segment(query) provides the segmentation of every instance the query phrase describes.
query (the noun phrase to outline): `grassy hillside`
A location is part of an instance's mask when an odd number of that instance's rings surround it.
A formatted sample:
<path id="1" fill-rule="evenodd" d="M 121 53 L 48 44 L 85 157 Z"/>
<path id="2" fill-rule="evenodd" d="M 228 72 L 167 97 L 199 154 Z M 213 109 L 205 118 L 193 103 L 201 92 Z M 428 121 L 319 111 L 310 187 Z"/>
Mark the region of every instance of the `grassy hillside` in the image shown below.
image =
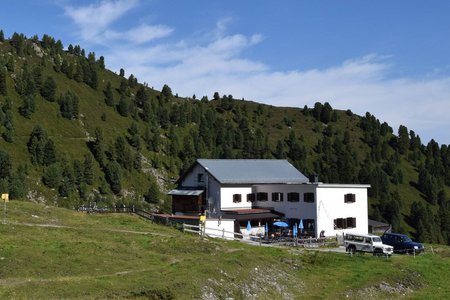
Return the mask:
<path id="1" fill-rule="evenodd" d="M 450 249 L 445 246 L 434 246 L 434 255 L 430 250 L 430 244 L 426 253 L 415 258 L 411 256 L 395 255 L 389 260 L 368 255 L 351 257 L 346 254 L 337 254 L 300 249 L 279 248 L 251 246 L 242 243 L 211 239 L 206 240 L 194 235 L 184 234 L 173 228 L 149 223 L 131 215 L 114 214 L 102 215 L 90 215 L 60 208 L 27 202 L 11 201 L 8 205 L 7 225 L 0 225 L 1 242 L 0 247 L 0 298 L 31 298 L 38 299 L 61 298 L 77 299 L 136 298 L 165 299 L 222 299 L 229 296 L 238 299 L 295 299 L 312 298 L 331 299 L 342 298 L 359 299 L 363 296 L 368 299 L 405 297 L 443 299 L 450 291 L 448 284 L 450 263 Z"/>
<path id="2" fill-rule="evenodd" d="M 335 183 L 369 183 L 372 187 L 369 191 L 369 214 L 371 218 L 393 224 L 395 230 L 413 233 L 419 240 L 446 243 L 450 242 L 450 163 L 450 151 L 447 145 L 439 145 L 432 140 L 425 146 L 415 132 L 402 126 L 397 130 L 368 113 L 364 116 L 358 116 L 349 111 L 334 110 L 329 103 L 316 103 L 313 108 L 296 108 L 276 107 L 243 100 L 235 100 L 232 95 L 214 95 L 212 100 L 205 97 L 200 99 L 179 97 L 167 84 L 158 91 L 140 83 L 137 78 L 123 70 L 118 75 L 104 68 L 104 57 L 97 58 L 94 53 L 86 54 L 80 46 L 63 47 L 61 42 L 47 36 L 27 38 L 15 33 L 10 39 L 0 41 L 0 163 L 0 189 L 16 199 L 27 199 L 71 208 L 95 202 L 106 205 L 125 202 L 135 205 L 165 210 L 170 209 L 170 201 L 164 192 L 171 188 L 178 176 L 198 158 L 285 158 L 306 175 L 318 174 L 321 181 Z M 44 137 L 31 137 L 37 127 Z M 49 78 L 54 82 L 54 89 L 47 86 Z M 46 157 L 49 152 L 55 155 Z M 48 96 L 50 90 L 54 97 Z"/>

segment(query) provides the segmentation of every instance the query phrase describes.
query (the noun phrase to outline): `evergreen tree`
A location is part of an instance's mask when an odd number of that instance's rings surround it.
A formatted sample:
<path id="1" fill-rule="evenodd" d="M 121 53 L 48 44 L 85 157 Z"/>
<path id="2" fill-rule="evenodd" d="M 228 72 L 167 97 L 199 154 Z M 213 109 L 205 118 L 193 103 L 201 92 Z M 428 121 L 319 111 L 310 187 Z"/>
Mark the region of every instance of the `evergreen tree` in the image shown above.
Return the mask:
<path id="1" fill-rule="evenodd" d="M 86 154 L 84 155 L 83 168 L 83 174 L 86 184 L 92 185 L 93 183 L 94 174 L 93 165 L 93 160 L 91 155 L 90 154 Z"/>
<path id="2" fill-rule="evenodd" d="M 165 84 L 162 89 L 161 92 L 162 95 L 165 100 L 167 100 L 173 97 L 172 91 L 170 87 L 166 84 Z"/>
<path id="3" fill-rule="evenodd" d="M 55 146 L 52 140 L 48 138 L 47 142 L 44 147 L 43 162 L 44 165 L 48 166 L 55 163 L 56 161 L 56 151 Z"/>
<path id="4" fill-rule="evenodd" d="M 114 149 L 117 163 L 125 169 L 127 170 L 131 170 L 132 168 L 133 161 L 130 149 L 127 146 L 125 139 L 121 136 L 117 136 L 114 146 Z"/>
<path id="5" fill-rule="evenodd" d="M 33 95 L 23 95 L 22 98 L 22 103 L 19 109 L 20 114 L 24 117 L 30 119 L 32 114 L 35 112 L 35 100 Z"/>
<path id="6" fill-rule="evenodd" d="M 79 186 L 80 187 L 81 184 L 85 182 L 84 175 L 83 165 L 78 159 L 74 159 L 76 160 L 73 160 L 73 171 L 75 183 L 78 189 Z"/>
<path id="7" fill-rule="evenodd" d="M 3 30 L 0 30 L 0 42 L 4 42 L 5 40 L 4 34 Z"/>
<path id="8" fill-rule="evenodd" d="M 54 102 L 55 101 L 56 87 L 56 81 L 50 76 L 48 76 L 45 81 L 40 91 L 41 95 L 48 101 L 50 102 Z"/>
<path id="9" fill-rule="evenodd" d="M 144 104 L 144 103 L 148 102 L 148 96 L 145 90 L 144 86 L 141 85 L 137 92 L 135 97 L 136 105 L 140 108 L 142 108 Z"/>
<path id="10" fill-rule="evenodd" d="M 328 124 L 330 121 L 331 120 L 332 108 L 328 102 L 326 102 L 322 108 L 320 112 L 320 121 L 326 124 Z"/>
<path id="11" fill-rule="evenodd" d="M 28 150 L 31 156 L 31 160 L 33 164 L 43 164 L 44 162 L 45 147 L 48 141 L 48 139 L 46 131 L 39 125 L 38 125 L 34 127 L 29 139 L 27 146 L 28 146 Z"/>
<path id="12" fill-rule="evenodd" d="M 61 169 L 59 164 L 55 163 L 55 164 L 50 165 L 45 169 L 43 177 L 43 183 L 47 186 L 51 188 L 58 188 L 61 182 L 62 178 L 62 174 Z"/>
<path id="13" fill-rule="evenodd" d="M 4 151 L 0 149 L 0 180 L 9 178 L 11 176 L 12 168 L 12 163 L 9 154 Z"/>
<path id="14" fill-rule="evenodd" d="M 62 165 L 62 173 L 61 180 L 60 184 L 58 188 L 59 195 L 63 197 L 68 197 L 74 191 L 75 187 L 75 182 L 72 168 L 70 166 L 67 162 L 67 161 L 63 160 Z"/>
<path id="15" fill-rule="evenodd" d="M 7 75 L 5 70 L 3 66 L 0 63 L 0 95 L 2 95 L 6 96 L 7 94 L 7 86 L 6 79 Z"/>
<path id="16" fill-rule="evenodd" d="M 23 166 L 19 166 L 16 172 L 9 177 L 9 183 L 8 181 L 9 187 L 9 193 L 10 199 L 23 199 L 27 193 L 27 189 L 25 180 L 26 174 L 26 170 Z"/>
<path id="17" fill-rule="evenodd" d="M 111 84 L 108 80 L 108 82 L 105 89 L 104 93 L 105 97 L 105 102 L 107 106 L 113 107 L 115 103 L 114 104 L 114 99 Z"/>
<path id="18" fill-rule="evenodd" d="M 117 106 L 117 110 L 121 116 L 126 117 L 128 116 L 129 110 L 129 104 L 127 98 L 123 96 L 121 96 L 120 100 Z"/>
<path id="19" fill-rule="evenodd" d="M 285 155 L 284 148 L 284 144 L 282 140 L 278 140 L 276 147 L 275 157 L 278 159 L 282 159 L 286 158 Z"/>
<path id="20" fill-rule="evenodd" d="M 2 136 L 6 142 L 11 143 L 13 142 L 14 125 L 13 114 L 11 110 L 12 109 L 6 109 L 5 112 L 4 122 L 3 123 L 5 128 L 5 132 L 3 132 Z M 8 98 L 6 103 L 7 103 L 10 101 Z M 7 104 L 6 104 L 7 107 L 9 105 Z M 5 106 L 4 105 L 4 110 L 5 108 Z"/>
<path id="21" fill-rule="evenodd" d="M 398 137 L 397 141 L 398 149 L 401 154 L 405 154 L 408 149 L 409 149 L 410 145 L 410 141 L 408 131 L 406 127 L 402 125 L 400 125 L 398 131 Z"/>
<path id="22" fill-rule="evenodd" d="M 100 69 L 103 69 L 101 70 L 105 69 L 105 60 L 103 56 L 100 56 L 98 62 L 97 62 Z"/>
<path id="23" fill-rule="evenodd" d="M 117 194 L 120 193 L 121 189 L 121 170 L 120 166 L 117 162 L 113 161 L 110 161 L 107 165 L 105 169 L 105 177 L 108 182 L 113 193 Z"/>
<path id="24" fill-rule="evenodd" d="M 74 119 L 78 118 L 79 110 L 79 100 L 77 96 L 72 92 L 71 91 L 67 91 L 64 95 L 61 95 L 58 101 L 60 108 L 61 115 L 65 118 L 69 119 Z"/>
<path id="25" fill-rule="evenodd" d="M 149 179 L 150 179 L 149 188 L 147 192 L 144 196 L 145 201 L 146 201 L 153 204 L 159 204 L 160 202 L 160 192 L 159 187 L 154 177 L 150 176 Z"/>
<path id="26" fill-rule="evenodd" d="M 97 161 L 101 167 L 103 167 L 105 163 L 105 152 L 104 152 L 106 147 L 103 135 L 101 128 L 97 127 L 96 127 L 94 131 L 94 139 L 92 143 L 90 145 L 91 151 L 94 157 Z"/>
<path id="27" fill-rule="evenodd" d="M 137 150 L 139 151 L 141 148 L 140 138 L 139 134 L 139 130 L 136 122 L 132 122 L 129 128 L 128 127 L 128 131 L 130 135 L 128 138 L 129 144 Z"/>

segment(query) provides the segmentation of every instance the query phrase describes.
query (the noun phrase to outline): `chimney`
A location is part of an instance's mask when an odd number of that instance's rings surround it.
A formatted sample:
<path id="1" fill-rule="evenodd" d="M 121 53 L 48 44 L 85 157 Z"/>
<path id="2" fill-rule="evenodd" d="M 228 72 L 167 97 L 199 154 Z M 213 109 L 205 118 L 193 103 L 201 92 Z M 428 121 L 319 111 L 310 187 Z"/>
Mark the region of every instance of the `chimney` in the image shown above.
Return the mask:
<path id="1" fill-rule="evenodd" d="M 309 179 L 310 183 L 317 183 L 319 182 L 319 178 L 318 175 L 314 174 L 313 174 L 309 176 Z"/>

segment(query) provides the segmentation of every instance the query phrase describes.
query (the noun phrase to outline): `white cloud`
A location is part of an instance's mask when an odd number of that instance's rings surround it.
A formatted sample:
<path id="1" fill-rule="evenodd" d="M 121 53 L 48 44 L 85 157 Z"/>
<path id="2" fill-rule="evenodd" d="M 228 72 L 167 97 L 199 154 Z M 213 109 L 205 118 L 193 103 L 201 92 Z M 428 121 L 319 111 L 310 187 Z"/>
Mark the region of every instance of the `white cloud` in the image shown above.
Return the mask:
<path id="1" fill-rule="evenodd" d="M 126 31 L 121 32 L 112 30 L 107 30 L 103 33 L 102 38 L 104 44 L 107 41 L 112 42 L 110 41 L 119 40 L 126 41 L 136 45 L 140 44 L 144 44 L 156 39 L 165 37 L 170 35 L 173 31 L 173 29 L 167 26 L 161 25 L 156 25 L 152 26 L 143 24 Z"/>
<path id="2" fill-rule="evenodd" d="M 273 70 L 267 64 L 244 57 L 244 50 L 263 42 L 263 37 L 258 34 L 247 36 L 240 34 L 227 34 L 226 26 L 232 19 L 223 19 L 218 21 L 215 28 L 211 29 L 201 41 L 183 40 L 148 45 L 147 42 L 170 35 L 173 29 L 163 25 L 143 25 L 120 32 L 106 28 L 121 15 L 110 12 L 110 6 L 124 6 L 125 11 L 137 3 L 127 7 L 124 0 L 110 3 L 102 2 L 99 6 L 85 8 L 74 20 L 82 30 L 88 27 L 89 21 L 84 21 L 96 10 L 101 10 L 103 16 L 98 22 L 105 33 L 108 49 L 105 55 L 107 65 L 115 71 L 123 67 L 128 74 L 132 73 L 141 81 L 159 89 L 166 83 L 179 95 L 188 96 L 195 94 L 199 97 L 206 95 L 210 96 L 217 91 L 221 94 L 231 94 L 236 98 L 242 98 L 279 106 L 303 107 L 305 104 L 311 106 L 317 101 L 330 103 L 334 108 L 351 110 L 362 115 L 369 111 L 382 121 L 386 121 L 396 130 L 401 123 L 419 134 L 425 143 L 434 136 L 438 142 L 448 144 L 450 140 L 450 119 L 446 116 L 450 108 L 450 77 L 433 77 L 425 76 L 421 79 L 403 78 L 394 78 L 390 76 L 395 67 L 395 58 L 371 54 L 363 57 L 350 59 L 338 65 L 320 69 L 281 71 Z M 116 43 L 122 39 L 135 40 L 134 44 Z"/>
<path id="3" fill-rule="evenodd" d="M 68 6 L 64 6 L 65 14 L 73 20 L 75 24 L 79 26 L 81 30 L 81 37 L 85 40 L 94 40 L 99 38 L 99 34 L 103 32 L 110 24 L 125 14 L 131 9 L 138 5 L 138 0 L 125 0 L 107 1 L 105 0 L 98 3 L 80 7 Z"/>

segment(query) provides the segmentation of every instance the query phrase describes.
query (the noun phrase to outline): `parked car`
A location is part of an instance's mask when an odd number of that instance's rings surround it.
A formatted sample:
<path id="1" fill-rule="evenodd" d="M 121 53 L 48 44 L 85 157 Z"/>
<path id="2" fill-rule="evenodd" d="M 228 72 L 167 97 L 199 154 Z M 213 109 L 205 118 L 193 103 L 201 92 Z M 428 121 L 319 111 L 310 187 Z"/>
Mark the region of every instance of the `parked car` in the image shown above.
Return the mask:
<path id="1" fill-rule="evenodd" d="M 384 233 L 381 237 L 382 240 L 384 244 L 390 245 L 394 247 L 394 252 L 399 253 L 420 253 L 424 251 L 424 247 L 422 243 L 415 242 L 408 236 L 404 234 L 394 233 Z"/>
<path id="2" fill-rule="evenodd" d="M 391 256 L 393 253 L 393 247 L 389 245 L 384 244 L 379 236 L 365 234 L 347 233 L 344 237 L 344 243 L 347 252 L 353 253 L 360 252 L 364 253 L 365 252 L 373 253 L 374 256 L 378 256 L 383 255 Z"/>

